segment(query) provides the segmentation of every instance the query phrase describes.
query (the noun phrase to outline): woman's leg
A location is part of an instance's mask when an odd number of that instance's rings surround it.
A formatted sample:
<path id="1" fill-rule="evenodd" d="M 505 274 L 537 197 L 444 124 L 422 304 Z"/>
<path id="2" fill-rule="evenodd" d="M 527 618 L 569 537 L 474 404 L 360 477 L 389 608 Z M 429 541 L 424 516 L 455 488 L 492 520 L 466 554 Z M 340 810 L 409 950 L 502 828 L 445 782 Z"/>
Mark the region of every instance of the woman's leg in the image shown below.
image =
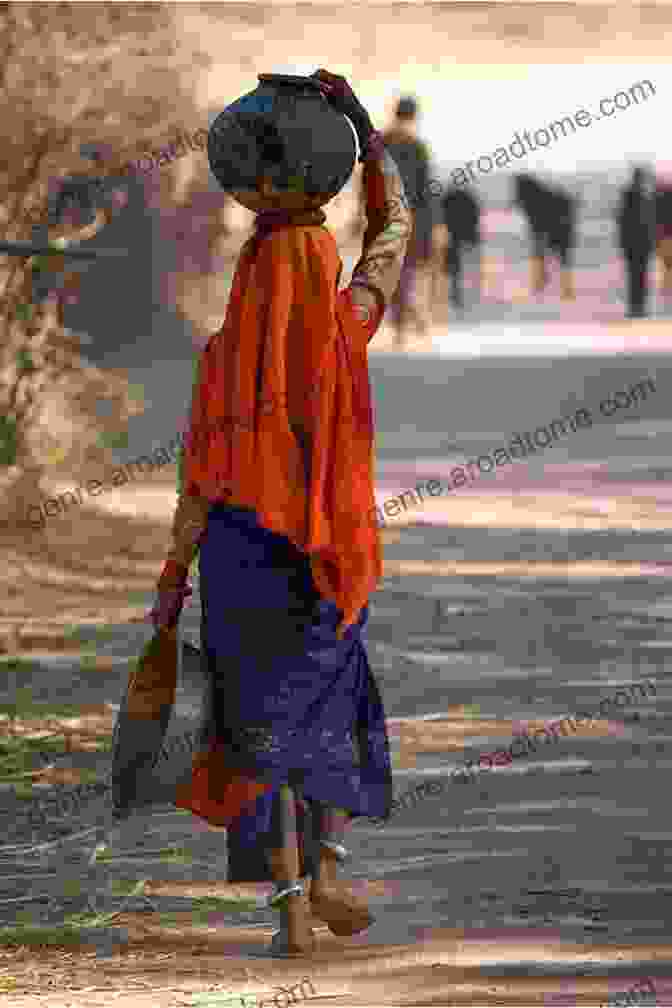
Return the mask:
<path id="1" fill-rule="evenodd" d="M 313 914 L 327 924 L 332 932 L 341 936 L 353 935 L 369 927 L 374 920 L 365 902 L 357 898 L 346 881 L 337 878 L 338 865 L 349 855 L 344 843 L 346 830 L 349 823 L 349 815 L 346 811 L 329 806 L 320 802 L 311 802 L 315 822 L 314 834 L 319 845 L 319 855 L 316 860 L 316 868 L 311 887 L 310 903 Z"/>
<path id="2" fill-rule="evenodd" d="M 273 949 L 279 952 L 302 954 L 312 952 L 314 945 L 313 932 L 309 925 L 307 907 L 300 881 L 300 865 L 296 819 L 296 797 L 293 788 L 287 784 L 281 786 L 274 802 L 271 818 L 271 828 L 268 837 L 267 860 L 277 888 L 271 904 L 280 910 L 280 930 L 273 939 Z"/>

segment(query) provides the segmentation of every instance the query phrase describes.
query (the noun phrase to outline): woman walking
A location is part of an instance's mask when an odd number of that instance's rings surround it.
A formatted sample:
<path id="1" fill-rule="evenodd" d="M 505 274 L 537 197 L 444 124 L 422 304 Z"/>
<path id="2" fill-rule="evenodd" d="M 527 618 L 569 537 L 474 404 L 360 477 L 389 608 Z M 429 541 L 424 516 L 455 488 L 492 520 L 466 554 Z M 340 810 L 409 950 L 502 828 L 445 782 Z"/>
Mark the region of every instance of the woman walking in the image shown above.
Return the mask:
<path id="1" fill-rule="evenodd" d="M 337 290 L 342 265 L 317 198 L 297 193 L 295 211 L 286 185 L 278 187 L 278 148 L 266 173 L 263 146 L 256 190 L 233 192 L 238 201 L 257 213 L 255 233 L 241 250 L 224 323 L 201 354 L 182 460 L 179 499 L 173 526 L 173 546 L 161 575 L 153 618 L 158 628 L 174 628 L 187 593 L 188 566 L 199 550 L 203 643 L 209 686 L 199 754 L 195 757 L 191 782 L 178 793 L 178 805 L 254 844 L 261 836 L 276 890 L 270 903 L 280 910 L 280 927 L 271 946 L 273 954 L 306 954 L 315 946 L 303 889 L 297 835 L 297 806 L 310 824 L 304 869 L 311 874 L 310 913 L 339 935 L 355 935 L 373 922 L 367 907 L 335 871 L 347 854 L 345 830 L 355 816 L 389 817 L 391 801 L 391 771 L 383 708 L 362 641 L 369 600 L 382 571 L 378 529 L 368 516 L 374 513 L 372 416 L 366 349 L 397 286 L 412 221 L 400 177 L 369 117 L 344 79 L 320 69 L 313 76 L 330 105 L 348 118 L 357 132 L 367 197 L 367 226 L 363 251 L 348 288 Z"/>

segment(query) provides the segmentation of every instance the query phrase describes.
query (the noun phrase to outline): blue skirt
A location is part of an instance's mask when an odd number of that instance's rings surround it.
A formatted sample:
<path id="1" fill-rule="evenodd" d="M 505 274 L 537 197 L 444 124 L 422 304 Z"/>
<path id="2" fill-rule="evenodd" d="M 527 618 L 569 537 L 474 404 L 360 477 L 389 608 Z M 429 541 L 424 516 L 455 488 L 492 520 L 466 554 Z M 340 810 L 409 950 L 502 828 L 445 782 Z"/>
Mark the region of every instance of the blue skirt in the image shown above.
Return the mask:
<path id="1" fill-rule="evenodd" d="M 314 586 L 308 557 L 285 538 L 260 526 L 253 511 L 220 504 L 212 506 L 200 548 L 200 583 L 203 614 L 202 627 L 214 733 L 226 753 L 226 765 L 270 787 L 242 810 L 228 828 L 230 847 L 241 849 L 259 842 L 270 827 L 272 805 L 282 783 L 293 782 L 303 797 L 347 810 L 352 817 L 389 818 L 392 800 L 392 774 L 384 710 L 361 636 L 369 615 L 367 606 L 340 641 L 336 636 L 340 613 L 335 604 L 320 597 Z"/>

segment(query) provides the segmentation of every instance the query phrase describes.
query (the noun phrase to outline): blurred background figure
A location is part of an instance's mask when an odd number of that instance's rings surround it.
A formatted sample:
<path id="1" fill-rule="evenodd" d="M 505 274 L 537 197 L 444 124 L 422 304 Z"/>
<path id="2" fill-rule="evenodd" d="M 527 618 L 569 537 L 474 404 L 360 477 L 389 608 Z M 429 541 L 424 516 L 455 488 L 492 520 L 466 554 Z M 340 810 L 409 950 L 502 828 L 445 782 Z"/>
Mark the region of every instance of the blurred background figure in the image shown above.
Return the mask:
<path id="1" fill-rule="evenodd" d="M 454 308 L 462 310 L 464 306 L 464 254 L 466 250 L 475 254 L 478 279 L 478 291 L 480 296 L 481 282 L 481 243 L 480 222 L 481 208 L 477 197 L 469 188 L 451 185 L 447 189 L 441 201 L 441 206 L 443 221 L 447 235 L 447 245 L 444 261 L 449 280 L 449 300 Z"/>
<path id="2" fill-rule="evenodd" d="M 514 204 L 520 207 L 528 219 L 533 248 L 530 260 L 530 290 L 536 294 L 541 293 L 548 283 L 547 256 L 552 255 L 559 259 L 561 296 L 563 300 L 574 300 L 574 292 L 571 257 L 575 242 L 575 219 L 576 215 L 575 200 L 560 188 L 547 186 L 527 173 L 514 176 Z"/>
<path id="3" fill-rule="evenodd" d="M 395 332 L 396 344 L 402 348 L 405 344 L 405 332 L 410 318 L 414 322 L 418 335 L 423 337 L 428 334 L 429 326 L 428 283 L 430 275 L 434 236 L 434 202 L 429 189 L 431 159 L 428 146 L 417 137 L 418 103 L 413 97 L 403 97 L 398 101 L 392 126 L 383 134 L 387 149 L 397 165 L 404 184 L 407 199 L 413 211 L 413 230 L 402 269 L 399 286 L 390 306 L 390 316 Z"/>
<path id="4" fill-rule="evenodd" d="M 623 189 L 617 218 L 619 245 L 623 252 L 625 268 L 627 275 L 627 316 L 631 318 L 641 318 L 647 314 L 648 279 L 648 269 L 655 242 L 655 202 L 651 174 L 641 166 L 634 168 L 630 184 Z"/>
<path id="5" fill-rule="evenodd" d="M 661 277 L 660 286 L 665 297 L 669 298 L 672 294 L 672 172 L 669 165 L 657 172 L 655 204 L 656 237 L 656 252 L 659 260 Z"/>

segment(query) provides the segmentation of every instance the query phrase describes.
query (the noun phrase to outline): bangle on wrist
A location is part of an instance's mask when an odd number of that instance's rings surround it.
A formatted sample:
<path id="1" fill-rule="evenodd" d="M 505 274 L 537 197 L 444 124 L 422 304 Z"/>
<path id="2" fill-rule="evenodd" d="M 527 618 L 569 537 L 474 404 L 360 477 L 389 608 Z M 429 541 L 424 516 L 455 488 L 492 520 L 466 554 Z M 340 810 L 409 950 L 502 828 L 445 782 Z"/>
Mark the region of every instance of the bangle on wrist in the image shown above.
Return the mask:
<path id="1" fill-rule="evenodd" d="M 373 159 L 377 159 L 383 156 L 385 149 L 385 144 L 383 136 L 379 131 L 372 130 L 367 137 L 366 140 L 362 146 L 362 150 L 360 156 L 360 161 L 364 162 L 366 160 Z"/>
<path id="2" fill-rule="evenodd" d="M 172 585 L 178 585 L 187 581 L 188 573 L 188 567 L 176 561 L 173 557 L 169 557 L 166 561 L 162 572 L 159 579 L 159 584 L 167 582 Z"/>

